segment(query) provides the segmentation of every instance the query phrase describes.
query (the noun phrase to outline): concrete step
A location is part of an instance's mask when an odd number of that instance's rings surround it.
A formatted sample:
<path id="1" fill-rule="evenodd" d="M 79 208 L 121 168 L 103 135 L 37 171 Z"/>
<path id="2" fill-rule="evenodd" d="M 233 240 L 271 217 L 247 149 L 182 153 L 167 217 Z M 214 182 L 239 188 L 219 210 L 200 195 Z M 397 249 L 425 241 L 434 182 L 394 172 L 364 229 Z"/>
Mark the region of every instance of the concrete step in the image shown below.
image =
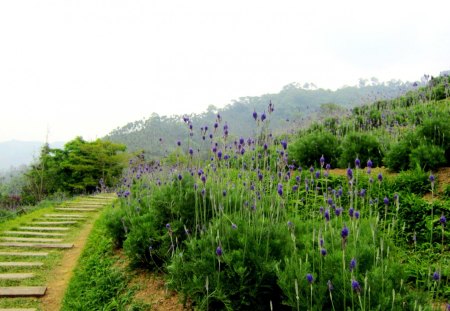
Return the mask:
<path id="1" fill-rule="evenodd" d="M 36 297 L 44 296 L 47 288 L 44 286 L 31 286 L 29 287 L 0 287 L 0 297 L 31 297 L 29 296 Z"/>

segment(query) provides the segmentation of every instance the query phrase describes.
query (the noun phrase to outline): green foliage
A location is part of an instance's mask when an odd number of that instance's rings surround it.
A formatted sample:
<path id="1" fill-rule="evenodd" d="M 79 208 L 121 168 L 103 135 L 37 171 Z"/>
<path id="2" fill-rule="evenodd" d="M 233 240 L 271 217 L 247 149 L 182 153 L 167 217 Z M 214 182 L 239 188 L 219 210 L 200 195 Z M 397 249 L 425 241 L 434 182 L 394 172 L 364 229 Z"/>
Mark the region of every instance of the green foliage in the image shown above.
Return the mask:
<path id="1" fill-rule="evenodd" d="M 324 156 L 326 163 L 330 163 L 332 167 L 336 167 L 339 156 L 339 143 L 336 136 L 326 131 L 320 132 L 313 132 L 300 137 L 289 147 L 289 155 L 291 161 L 295 160 L 298 165 L 307 166 L 314 165 L 319 166 L 319 161 L 322 155 Z"/>
<path id="2" fill-rule="evenodd" d="M 114 185 L 117 179 L 121 174 L 125 164 L 125 146 L 105 141 L 99 140 L 88 142 L 79 137 L 66 144 L 64 150 L 56 149 L 50 149 L 48 145 L 43 146 L 38 162 L 32 165 L 30 169 L 26 174 L 28 182 L 23 191 L 24 200 L 34 203 L 41 200 L 48 195 L 58 192 L 66 192 L 71 194 L 88 193 L 96 190 L 100 187 L 110 187 Z"/>
<path id="3" fill-rule="evenodd" d="M 413 150 L 419 146 L 420 142 L 416 135 L 414 131 L 409 131 L 411 132 L 406 133 L 404 137 L 397 143 L 392 145 L 387 153 L 384 161 L 387 167 L 392 170 L 397 171 L 407 170 L 410 166 L 410 158 L 411 150 Z"/>
<path id="4" fill-rule="evenodd" d="M 445 151 L 442 147 L 434 145 L 427 145 L 423 144 L 413 150 L 410 155 L 410 167 L 416 167 L 418 166 L 425 170 L 435 170 L 440 167 L 444 166 L 446 164 Z"/>
<path id="5" fill-rule="evenodd" d="M 372 161 L 374 166 L 381 166 L 382 162 L 383 154 L 380 144 L 378 140 L 375 136 L 368 133 L 360 133 L 354 132 L 346 135 L 341 145 L 341 155 L 339 159 L 339 167 L 345 168 L 346 167 L 353 166 L 355 159 L 359 158 L 361 162 L 361 167 L 364 167 L 369 159 Z"/>
<path id="6" fill-rule="evenodd" d="M 65 294 L 61 310 L 146 310 L 145 306 L 133 303 L 132 298 L 133 291 L 128 288 L 128 284 L 130 279 L 126 272 L 123 268 L 116 264 L 118 260 L 113 253 L 112 240 L 106 233 L 104 225 L 105 215 L 96 222 L 85 249 L 82 254 L 76 269 Z"/>

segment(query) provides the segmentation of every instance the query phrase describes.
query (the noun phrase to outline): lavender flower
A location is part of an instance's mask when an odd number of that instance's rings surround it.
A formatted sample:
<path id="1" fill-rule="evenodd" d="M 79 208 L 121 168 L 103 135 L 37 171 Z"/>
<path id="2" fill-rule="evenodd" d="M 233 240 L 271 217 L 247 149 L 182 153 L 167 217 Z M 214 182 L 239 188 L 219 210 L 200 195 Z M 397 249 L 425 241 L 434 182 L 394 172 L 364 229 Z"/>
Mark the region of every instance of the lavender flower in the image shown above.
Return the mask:
<path id="1" fill-rule="evenodd" d="M 367 166 L 368 168 L 372 168 L 373 164 L 371 160 L 369 159 L 367 162 Z"/>
<path id="2" fill-rule="evenodd" d="M 434 281 L 439 281 L 441 277 L 439 272 L 436 271 L 434 272 L 432 277 Z"/>
<path id="3" fill-rule="evenodd" d="M 445 226 L 446 222 L 447 221 L 445 216 L 443 215 L 442 215 L 439 220 L 442 225 Z"/>
<path id="4" fill-rule="evenodd" d="M 283 185 L 280 183 L 279 182 L 277 189 L 278 194 L 281 196 L 283 195 Z"/>
<path id="5" fill-rule="evenodd" d="M 287 144 L 286 140 L 283 140 L 280 142 L 284 150 L 288 149 L 287 148 Z"/>
<path id="6" fill-rule="evenodd" d="M 313 283 L 314 279 L 312 275 L 313 274 L 308 273 L 306 276 L 307 281 L 311 284 Z"/>
<path id="7" fill-rule="evenodd" d="M 345 225 L 341 232 L 341 236 L 343 240 L 344 238 L 344 240 L 347 239 L 347 238 L 349 234 L 349 230 Z"/>
<path id="8" fill-rule="evenodd" d="M 383 201 L 385 205 L 389 205 L 389 200 L 386 196 L 383 200 Z"/>
<path id="9" fill-rule="evenodd" d="M 322 155 L 320 159 L 320 163 L 321 167 L 323 167 L 325 162 L 325 159 L 323 155 Z"/>
<path id="10" fill-rule="evenodd" d="M 321 254 L 322 256 L 326 256 L 327 254 L 327 252 L 325 248 L 322 248 L 321 250 Z"/>
<path id="11" fill-rule="evenodd" d="M 380 172 L 377 177 L 380 183 L 381 181 L 382 183 L 383 177 L 381 173 Z"/>
<path id="12" fill-rule="evenodd" d="M 253 112 L 253 117 L 256 122 L 258 116 L 256 111 Z"/>
<path id="13" fill-rule="evenodd" d="M 356 158 L 355 161 L 355 167 L 358 168 L 360 167 L 360 162 L 359 158 Z"/>
<path id="14" fill-rule="evenodd" d="M 348 168 L 347 171 L 347 176 L 349 180 L 353 179 L 353 172 L 351 168 Z"/>
<path id="15" fill-rule="evenodd" d="M 361 289 L 359 282 L 353 279 L 351 283 L 352 288 L 355 292 L 360 293 Z"/>
<path id="16" fill-rule="evenodd" d="M 222 257 L 223 252 L 221 246 L 218 246 L 216 249 L 216 255 L 220 257 L 221 255 Z"/>
<path id="17" fill-rule="evenodd" d="M 356 265 L 356 259 L 354 258 L 352 258 L 350 262 L 349 268 L 350 266 L 350 271 L 353 271 L 355 269 Z"/>

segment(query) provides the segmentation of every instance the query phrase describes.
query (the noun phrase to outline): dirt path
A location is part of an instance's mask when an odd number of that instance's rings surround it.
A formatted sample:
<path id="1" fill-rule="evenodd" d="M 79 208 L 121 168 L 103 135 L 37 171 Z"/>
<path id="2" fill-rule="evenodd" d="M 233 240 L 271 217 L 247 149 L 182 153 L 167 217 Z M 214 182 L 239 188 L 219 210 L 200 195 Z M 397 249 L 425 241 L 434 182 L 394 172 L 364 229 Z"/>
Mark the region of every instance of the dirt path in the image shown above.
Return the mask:
<path id="1" fill-rule="evenodd" d="M 74 247 L 65 251 L 60 265 L 50 272 L 53 277 L 48 282 L 46 295 L 41 300 L 41 306 L 44 311 L 53 311 L 60 310 L 63 298 L 68 284 L 73 273 L 73 271 L 84 248 L 90 233 L 96 220 L 101 215 L 101 211 L 91 217 L 90 223 L 86 224 L 81 230 L 74 241 Z"/>

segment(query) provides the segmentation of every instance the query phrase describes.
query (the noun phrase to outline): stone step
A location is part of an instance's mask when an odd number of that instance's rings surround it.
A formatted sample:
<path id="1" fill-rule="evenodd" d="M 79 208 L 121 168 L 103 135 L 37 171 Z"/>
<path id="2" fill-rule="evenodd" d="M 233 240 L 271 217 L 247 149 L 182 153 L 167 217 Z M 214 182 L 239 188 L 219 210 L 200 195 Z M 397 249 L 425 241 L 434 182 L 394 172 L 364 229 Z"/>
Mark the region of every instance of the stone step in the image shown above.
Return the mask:
<path id="1" fill-rule="evenodd" d="M 41 262 L 0 262 L 0 267 L 34 267 L 41 266 L 44 264 Z"/>
<path id="2" fill-rule="evenodd" d="M 46 289 L 48 289 L 44 286 L 32 286 L 28 287 L 0 287 L 0 297 L 26 297 L 30 296 L 37 297 L 45 295 Z"/>
<path id="3" fill-rule="evenodd" d="M 70 228 L 58 227 L 36 227 L 22 226 L 24 227 L 19 227 L 19 229 L 24 230 L 42 231 L 68 231 L 69 229 Z"/>
<path id="4" fill-rule="evenodd" d="M 93 212 L 98 211 L 98 209 L 92 208 L 55 208 L 55 210 L 62 211 L 72 211 L 89 212 Z"/>
<path id="5" fill-rule="evenodd" d="M 34 273 L 0 273 L 0 280 L 20 280 L 34 277 Z"/>
<path id="6" fill-rule="evenodd" d="M 33 238 L 15 237 L 0 237 L 0 240 L 7 241 L 29 242 L 60 242 L 64 241 L 62 239 L 46 238 Z"/>
<path id="7" fill-rule="evenodd" d="M 0 308 L 0 311 L 35 311 L 38 309 L 32 308 Z"/>
<path id="8" fill-rule="evenodd" d="M 64 221 L 75 221 L 86 220 L 84 219 L 68 217 L 53 217 L 49 218 L 38 218 L 34 220 L 41 221 L 51 222 Z"/>
<path id="9" fill-rule="evenodd" d="M 56 236 L 60 237 L 65 236 L 67 235 L 63 233 L 51 233 L 41 232 L 23 231 L 4 231 L 3 234 L 12 235 L 22 235 L 41 236 Z"/>
<path id="10" fill-rule="evenodd" d="M 39 221 L 37 222 L 32 222 L 31 225 L 62 225 L 77 224 L 77 221 L 49 221 L 45 222 L 43 221 Z"/>
<path id="11" fill-rule="evenodd" d="M 21 247 L 42 248 L 72 248 L 74 244 L 70 243 L 49 243 L 51 244 L 45 243 L 28 243 L 22 242 L 24 243 L 16 242 L 0 242 L 0 246 L 13 247 Z"/>
<path id="12" fill-rule="evenodd" d="M 0 251 L 0 256 L 23 256 L 28 257 L 26 256 L 37 257 L 44 257 L 48 255 L 48 253 L 44 252 L 8 252 Z"/>
<path id="13" fill-rule="evenodd" d="M 58 214 L 46 214 L 42 215 L 45 217 L 49 217 L 54 218 L 52 217 L 58 218 L 62 217 L 79 218 L 83 219 L 87 218 L 87 216 L 78 214 L 62 214 L 56 213 Z"/>

